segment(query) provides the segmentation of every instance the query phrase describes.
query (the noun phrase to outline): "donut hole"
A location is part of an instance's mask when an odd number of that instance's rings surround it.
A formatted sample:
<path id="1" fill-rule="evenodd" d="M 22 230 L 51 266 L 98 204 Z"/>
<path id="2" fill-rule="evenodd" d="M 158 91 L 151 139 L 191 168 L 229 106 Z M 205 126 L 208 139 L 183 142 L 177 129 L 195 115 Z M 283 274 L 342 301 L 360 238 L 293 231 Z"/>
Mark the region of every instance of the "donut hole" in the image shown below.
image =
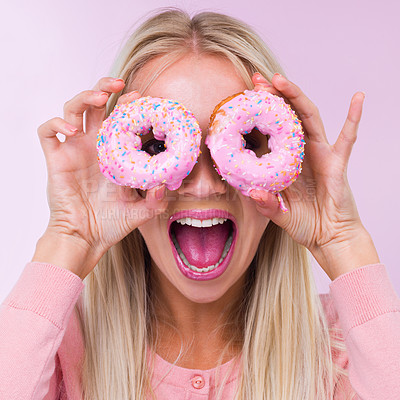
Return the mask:
<path id="1" fill-rule="evenodd" d="M 262 155 L 272 152 L 268 144 L 270 135 L 265 135 L 258 130 L 257 128 L 253 128 L 253 130 L 246 134 L 242 135 L 244 143 L 243 144 L 245 148 L 253 151 L 258 158 L 262 157 Z"/>
<path id="2" fill-rule="evenodd" d="M 142 148 L 141 149 L 151 156 L 158 154 L 161 152 L 165 151 L 166 149 L 165 141 L 156 139 L 154 136 L 152 126 L 147 133 L 141 135 L 142 144 Z"/>

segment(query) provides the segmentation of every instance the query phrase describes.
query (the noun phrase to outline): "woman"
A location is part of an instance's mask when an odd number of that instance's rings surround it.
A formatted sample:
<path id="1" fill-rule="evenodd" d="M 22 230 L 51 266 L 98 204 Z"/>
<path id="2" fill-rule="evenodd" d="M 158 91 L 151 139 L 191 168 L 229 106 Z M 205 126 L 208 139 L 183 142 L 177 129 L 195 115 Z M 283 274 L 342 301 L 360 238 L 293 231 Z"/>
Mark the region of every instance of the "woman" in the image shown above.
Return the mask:
<path id="1" fill-rule="evenodd" d="M 294 83 L 287 80 L 268 48 L 249 26 L 228 16 L 207 12 L 192 17 L 175 8 L 158 13 L 143 23 L 129 39 L 116 62 L 110 77 L 101 78 L 93 90 L 83 91 L 65 104 L 63 118 L 52 118 L 37 129 L 48 166 L 48 194 L 51 216 L 47 229 L 38 242 L 34 256 L 2 308 L 2 343 L 8 343 L 0 362 L 6 367 L 0 381 L 4 398 L 65 399 L 184 399 L 340 399 L 357 395 L 363 398 L 395 398 L 400 392 L 393 366 L 399 365 L 400 341 L 398 335 L 400 302 L 379 259 L 371 237 L 360 220 L 346 176 L 347 163 L 356 137 L 364 96 L 361 92 L 353 96 L 346 121 L 334 145 L 329 145 L 317 108 Z M 256 190 L 249 199 L 223 181 L 217 173 L 204 141 L 213 108 L 223 99 L 235 93 L 252 88 L 283 96 L 299 115 L 305 131 L 306 146 L 302 174 L 282 195 L 289 212 L 283 214 L 274 195 Z M 98 128 L 117 103 L 129 102 L 143 96 L 169 98 L 183 103 L 197 118 L 203 135 L 199 160 L 180 188 L 171 192 L 162 186 L 143 192 L 109 183 L 99 170 L 95 145 Z M 211 265 L 222 250 L 213 230 L 205 231 L 202 245 L 198 229 L 171 222 L 183 217 L 201 220 L 219 217 L 221 212 L 236 224 L 237 240 L 227 269 L 216 279 L 197 281 L 179 272 L 170 237 L 175 234 L 182 251 L 196 264 Z M 331 295 L 318 296 L 313 279 L 307 248 L 332 280 Z M 266 137 L 255 131 L 245 136 L 247 146 L 259 156 L 269 150 Z M 143 149 L 154 155 L 163 150 L 163 145 L 150 134 L 143 136 Z M 24 367 L 16 383 L 12 363 Z M 56 132 L 67 135 L 64 144 L 57 141 Z"/>

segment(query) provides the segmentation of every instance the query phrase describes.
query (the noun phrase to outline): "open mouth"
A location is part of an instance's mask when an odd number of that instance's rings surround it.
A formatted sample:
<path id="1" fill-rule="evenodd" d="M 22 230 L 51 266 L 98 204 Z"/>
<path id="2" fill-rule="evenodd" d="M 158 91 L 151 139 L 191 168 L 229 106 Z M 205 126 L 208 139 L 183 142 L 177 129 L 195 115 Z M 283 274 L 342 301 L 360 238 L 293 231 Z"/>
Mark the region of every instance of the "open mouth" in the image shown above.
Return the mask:
<path id="1" fill-rule="evenodd" d="M 190 279 L 199 280 L 207 280 L 214 279 L 222 274 L 226 269 L 231 259 L 236 241 L 237 225 L 235 219 L 231 214 L 224 210 L 212 209 L 205 210 L 184 210 L 173 215 L 170 219 L 168 226 L 169 236 L 174 256 L 178 267 L 183 274 Z"/>

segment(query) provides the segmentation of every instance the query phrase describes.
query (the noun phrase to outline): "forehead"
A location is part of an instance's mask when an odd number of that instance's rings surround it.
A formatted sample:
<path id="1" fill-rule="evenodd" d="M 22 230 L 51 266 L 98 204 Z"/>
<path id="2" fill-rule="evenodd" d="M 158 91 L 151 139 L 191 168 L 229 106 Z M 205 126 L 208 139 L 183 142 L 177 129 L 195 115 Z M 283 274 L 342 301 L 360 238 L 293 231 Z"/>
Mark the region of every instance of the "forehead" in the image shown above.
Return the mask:
<path id="1" fill-rule="evenodd" d="M 131 84 L 129 90 L 138 90 L 142 96 L 147 96 L 167 98 L 180 102 L 195 114 L 200 119 L 205 116 L 209 117 L 217 104 L 224 99 L 233 94 L 247 89 L 245 82 L 231 62 L 227 59 L 211 55 L 200 55 L 188 54 L 183 57 L 166 68 L 153 82 L 145 91 L 141 92 L 142 88 L 146 88 L 147 84 L 152 77 L 154 73 L 158 71 L 162 63 L 159 56 L 144 65 L 140 70 Z"/>

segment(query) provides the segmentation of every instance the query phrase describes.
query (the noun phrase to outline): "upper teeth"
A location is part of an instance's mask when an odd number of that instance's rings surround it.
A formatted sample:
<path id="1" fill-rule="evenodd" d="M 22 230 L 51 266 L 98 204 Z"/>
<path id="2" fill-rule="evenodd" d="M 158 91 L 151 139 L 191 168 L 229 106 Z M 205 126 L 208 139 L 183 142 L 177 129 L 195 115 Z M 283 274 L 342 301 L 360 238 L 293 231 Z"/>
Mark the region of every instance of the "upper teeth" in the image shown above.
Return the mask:
<path id="1" fill-rule="evenodd" d="M 196 227 L 209 227 L 213 225 L 222 224 L 228 219 L 224 218 L 216 218 L 218 217 L 203 220 L 187 217 L 179 219 L 175 221 L 183 225 L 188 225 Z"/>

